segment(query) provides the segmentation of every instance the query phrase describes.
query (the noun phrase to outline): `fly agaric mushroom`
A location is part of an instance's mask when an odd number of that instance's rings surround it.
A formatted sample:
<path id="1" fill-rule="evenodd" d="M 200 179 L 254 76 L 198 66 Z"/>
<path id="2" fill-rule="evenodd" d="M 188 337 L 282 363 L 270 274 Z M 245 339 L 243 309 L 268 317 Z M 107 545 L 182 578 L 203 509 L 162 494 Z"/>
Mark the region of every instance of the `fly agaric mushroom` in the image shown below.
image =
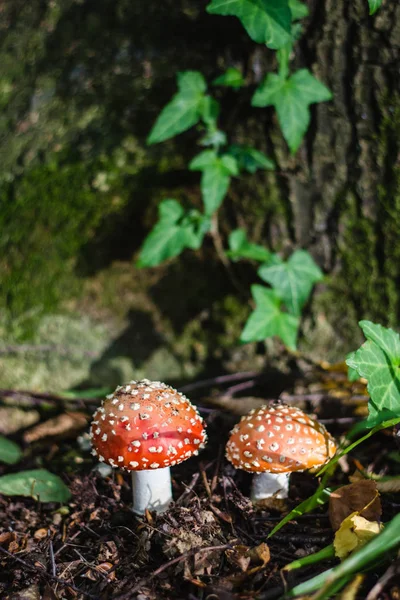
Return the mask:
<path id="1" fill-rule="evenodd" d="M 166 384 L 144 379 L 140 381 L 132 381 L 124 386 L 118 386 L 114 393 L 109 395 L 95 413 L 91 424 L 92 454 L 98 457 L 101 462 L 132 472 L 133 500 L 133 511 L 142 515 L 146 509 L 162 512 L 167 509 L 172 499 L 170 467 L 180 463 L 194 455 L 205 445 L 206 435 L 202 419 L 195 408 L 185 396 Z"/>
<path id="2" fill-rule="evenodd" d="M 265 406 L 250 411 L 233 429 L 226 448 L 226 457 L 236 467 L 255 474 L 252 483 L 251 498 L 254 503 L 273 498 L 280 500 L 288 497 L 289 481 L 290 473 L 296 471 L 314 470 L 326 463 L 336 452 L 336 442 L 322 424 L 311 418 L 299 409 L 295 407 L 277 404 L 271 407 Z"/>

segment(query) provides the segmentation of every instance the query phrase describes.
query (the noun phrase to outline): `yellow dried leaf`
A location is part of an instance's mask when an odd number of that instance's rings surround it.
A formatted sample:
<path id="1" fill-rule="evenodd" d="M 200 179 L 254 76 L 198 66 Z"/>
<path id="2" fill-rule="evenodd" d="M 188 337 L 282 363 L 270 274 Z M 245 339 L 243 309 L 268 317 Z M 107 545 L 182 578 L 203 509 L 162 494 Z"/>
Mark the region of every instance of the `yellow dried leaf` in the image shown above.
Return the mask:
<path id="1" fill-rule="evenodd" d="M 348 516 L 342 523 L 339 529 L 335 534 L 334 543 L 335 554 L 342 560 L 352 552 L 365 545 L 369 540 L 377 535 L 381 530 L 384 527 L 376 521 L 369 521 L 355 512 Z"/>
<path id="2" fill-rule="evenodd" d="M 263 568 L 270 560 L 270 551 L 268 546 L 266 543 L 262 543 L 255 548 L 250 548 L 247 553 L 251 560 L 251 562 L 262 563 Z"/>
<path id="3" fill-rule="evenodd" d="M 46 538 L 48 534 L 48 530 L 45 528 L 41 528 L 37 530 L 36 530 L 34 534 L 34 538 L 38 540 L 40 540 Z"/>

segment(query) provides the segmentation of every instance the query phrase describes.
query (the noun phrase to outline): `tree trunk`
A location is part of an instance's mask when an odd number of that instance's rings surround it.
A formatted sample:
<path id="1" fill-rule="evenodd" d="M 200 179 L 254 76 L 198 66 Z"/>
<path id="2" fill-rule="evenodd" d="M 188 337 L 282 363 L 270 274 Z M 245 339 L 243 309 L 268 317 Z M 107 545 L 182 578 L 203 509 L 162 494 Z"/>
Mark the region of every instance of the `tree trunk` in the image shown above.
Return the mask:
<path id="1" fill-rule="evenodd" d="M 294 65 L 299 68 L 306 66 L 333 91 L 333 101 L 312 106 L 312 121 L 305 140 L 295 157 L 290 157 L 276 124 L 266 124 L 267 133 L 273 140 L 279 166 L 278 175 L 268 176 L 268 184 L 264 192 L 266 215 L 264 231 L 277 249 L 308 248 L 328 275 L 326 284 L 320 285 L 313 304 L 314 323 L 305 323 L 313 344 L 321 343 L 320 335 L 330 338 L 322 341 L 322 346 L 337 342 L 340 347 L 354 345 L 355 321 L 366 317 L 395 327 L 400 319 L 400 250 L 399 237 L 400 215 L 400 3 L 388 2 L 373 16 L 368 15 L 367 0 L 315 0 L 309 5 L 311 14 L 296 50 Z"/>

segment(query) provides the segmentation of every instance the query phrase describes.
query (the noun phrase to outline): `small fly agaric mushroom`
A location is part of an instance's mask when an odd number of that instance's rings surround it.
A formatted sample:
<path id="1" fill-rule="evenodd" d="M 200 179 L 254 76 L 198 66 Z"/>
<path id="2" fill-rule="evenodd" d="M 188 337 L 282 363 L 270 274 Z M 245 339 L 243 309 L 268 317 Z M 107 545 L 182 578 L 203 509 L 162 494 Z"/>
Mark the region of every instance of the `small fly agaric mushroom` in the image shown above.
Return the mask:
<path id="1" fill-rule="evenodd" d="M 162 512 L 167 509 L 172 499 L 170 467 L 180 463 L 194 455 L 205 445 L 206 435 L 202 419 L 195 408 L 185 396 L 166 384 L 144 379 L 140 381 L 132 381 L 124 386 L 118 386 L 114 393 L 109 395 L 95 413 L 91 424 L 92 454 L 98 457 L 100 461 L 132 472 L 133 500 L 133 511 L 142 515 L 146 509 Z"/>
<path id="2" fill-rule="evenodd" d="M 314 470 L 326 463 L 336 452 L 336 442 L 322 424 L 311 418 L 298 408 L 277 404 L 271 407 L 265 406 L 253 410 L 240 421 L 233 429 L 226 448 L 226 457 L 236 467 L 256 474 L 252 482 L 251 498 L 254 503 L 271 498 L 284 500 L 288 495 L 290 473 L 296 471 Z"/>

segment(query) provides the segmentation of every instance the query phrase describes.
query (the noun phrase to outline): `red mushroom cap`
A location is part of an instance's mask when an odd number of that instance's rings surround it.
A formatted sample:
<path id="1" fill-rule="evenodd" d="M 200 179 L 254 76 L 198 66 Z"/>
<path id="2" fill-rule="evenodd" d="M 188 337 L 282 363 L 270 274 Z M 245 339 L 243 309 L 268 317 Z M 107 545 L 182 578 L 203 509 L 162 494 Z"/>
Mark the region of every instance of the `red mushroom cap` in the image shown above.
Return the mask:
<path id="1" fill-rule="evenodd" d="M 206 437 L 202 419 L 195 408 L 186 397 L 169 386 L 160 382 L 152 382 L 145 379 L 137 382 L 133 381 L 126 385 L 117 387 L 116 391 L 108 396 L 94 415 L 91 427 L 93 454 L 110 465 L 130 471 L 135 470 L 146 470 L 173 466 L 189 458 L 205 445 Z"/>
<path id="2" fill-rule="evenodd" d="M 233 429 L 226 448 L 226 457 L 235 467 L 251 472 L 263 472 L 280 473 L 309 470 L 320 467 L 335 454 L 336 448 L 335 441 L 322 424 L 311 418 L 296 407 L 281 405 L 270 407 L 266 406 L 253 410 L 240 421 Z"/>

